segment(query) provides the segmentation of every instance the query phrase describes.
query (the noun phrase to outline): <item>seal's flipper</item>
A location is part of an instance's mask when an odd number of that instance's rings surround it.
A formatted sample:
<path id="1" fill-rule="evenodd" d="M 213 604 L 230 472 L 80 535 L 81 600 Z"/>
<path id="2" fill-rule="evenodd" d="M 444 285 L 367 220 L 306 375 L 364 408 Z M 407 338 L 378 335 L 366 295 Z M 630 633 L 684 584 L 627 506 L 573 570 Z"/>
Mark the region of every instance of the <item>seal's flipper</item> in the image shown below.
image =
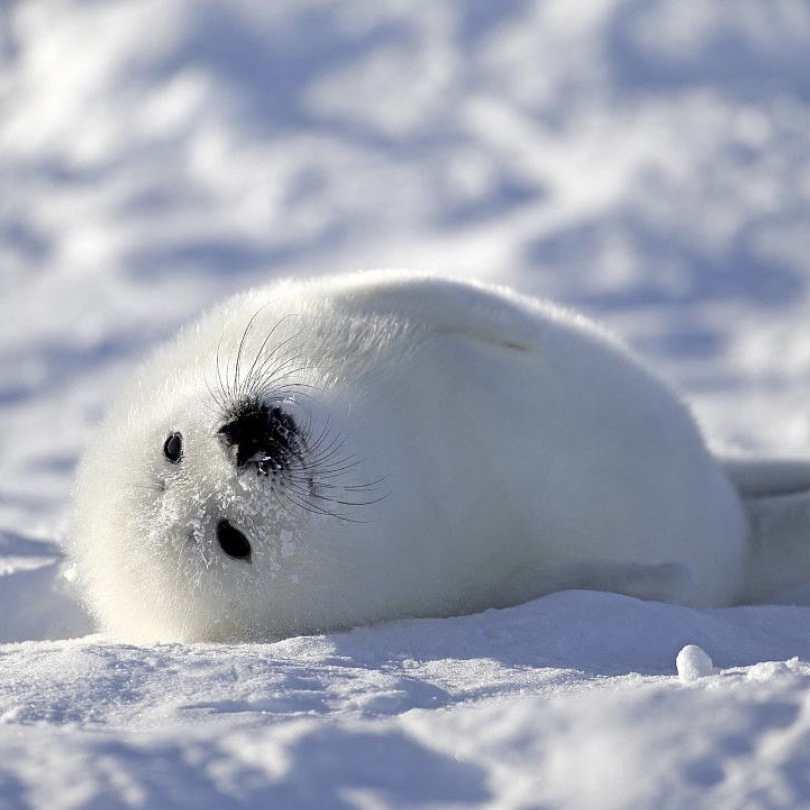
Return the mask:
<path id="1" fill-rule="evenodd" d="M 810 583 L 810 462 L 769 460 L 765 461 L 724 461 L 726 473 L 740 495 L 748 518 L 750 551 L 743 602 L 789 602 L 807 604 L 810 591 L 806 586 Z"/>
<path id="2" fill-rule="evenodd" d="M 617 593 L 641 599 L 683 604 L 690 604 L 692 600 L 690 596 L 695 584 L 694 580 L 687 566 L 682 563 L 672 562 L 655 564 L 619 563 L 610 561 L 582 564 L 567 569 L 556 576 L 552 590 L 574 589 L 579 590 L 595 590 Z"/>
<path id="3" fill-rule="evenodd" d="M 726 459 L 721 462 L 728 477 L 743 499 L 788 495 L 803 492 L 810 493 L 810 461 L 788 460 L 764 460 Z"/>

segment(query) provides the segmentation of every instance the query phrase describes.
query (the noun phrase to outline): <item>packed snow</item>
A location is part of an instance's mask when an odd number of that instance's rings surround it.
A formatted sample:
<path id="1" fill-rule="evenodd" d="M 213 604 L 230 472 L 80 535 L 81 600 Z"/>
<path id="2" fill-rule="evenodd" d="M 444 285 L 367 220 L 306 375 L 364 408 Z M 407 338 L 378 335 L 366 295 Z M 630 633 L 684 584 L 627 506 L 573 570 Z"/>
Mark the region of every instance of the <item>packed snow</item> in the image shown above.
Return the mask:
<path id="1" fill-rule="evenodd" d="M 385 807 L 600 808 L 790 808 L 810 805 L 810 608 L 785 605 L 696 610 L 596 592 L 563 592 L 510 609 L 448 619 L 411 620 L 265 644 L 128 646 L 99 635 L 81 608 L 59 545 L 70 503 L 72 469 L 105 408 L 142 355 L 182 323 L 227 293 L 277 277 L 384 266 L 408 267 L 503 283 L 578 308 L 616 332 L 688 400 L 717 452 L 810 458 L 810 7 L 805 0 L 602 0 L 580 4 L 557 0 L 445 3 L 411 0 L 263 3 L 253 0 L 7 0 L 0 13 L 0 808 L 182 807 L 377 808 Z"/>
<path id="2" fill-rule="evenodd" d="M 676 661 L 676 667 L 680 680 L 685 683 L 690 683 L 713 673 L 713 662 L 706 652 L 696 645 L 690 644 L 683 648 L 678 654 Z"/>

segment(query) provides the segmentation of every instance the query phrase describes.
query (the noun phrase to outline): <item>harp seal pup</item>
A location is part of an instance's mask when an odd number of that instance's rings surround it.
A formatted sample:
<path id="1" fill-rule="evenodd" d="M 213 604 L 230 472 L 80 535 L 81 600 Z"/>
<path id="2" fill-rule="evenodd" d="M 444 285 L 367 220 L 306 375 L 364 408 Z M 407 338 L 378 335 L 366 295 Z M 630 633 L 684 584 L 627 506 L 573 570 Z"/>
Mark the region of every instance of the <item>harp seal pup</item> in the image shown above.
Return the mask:
<path id="1" fill-rule="evenodd" d="M 104 631 L 131 642 L 271 639 L 404 617 L 449 616 L 520 603 L 562 588 L 594 588 L 693 606 L 722 606 L 738 602 L 746 588 L 751 529 L 742 498 L 679 399 L 612 338 L 580 316 L 502 288 L 404 272 L 372 272 L 281 282 L 233 296 L 184 329 L 150 358 L 114 403 L 79 468 L 67 543 L 89 606 Z M 735 471 L 745 486 L 757 489 L 756 475 Z"/>

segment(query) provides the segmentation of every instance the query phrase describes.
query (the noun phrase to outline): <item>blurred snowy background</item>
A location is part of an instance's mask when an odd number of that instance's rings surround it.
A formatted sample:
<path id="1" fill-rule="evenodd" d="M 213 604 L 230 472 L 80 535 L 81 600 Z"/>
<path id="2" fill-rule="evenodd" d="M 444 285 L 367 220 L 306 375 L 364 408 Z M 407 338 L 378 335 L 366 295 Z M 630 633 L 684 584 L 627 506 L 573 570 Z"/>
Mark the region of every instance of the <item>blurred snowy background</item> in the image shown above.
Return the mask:
<path id="1" fill-rule="evenodd" d="M 810 609 L 765 608 L 704 612 L 644 604 L 608 595 L 563 594 L 511 611 L 443 622 L 414 622 L 274 645 L 135 649 L 84 635 L 90 626 L 58 591 L 57 547 L 77 457 L 120 381 L 151 346 L 211 302 L 234 290 L 279 276 L 385 266 L 405 266 L 500 282 L 580 308 L 617 332 L 690 400 L 714 447 L 735 452 L 810 457 L 810 3 L 806 0 L 476 0 L 448 4 L 427 0 L 289 0 L 0 0 L 0 641 L 0 770 L 0 807 L 180 806 L 377 807 L 692 807 L 793 806 L 810 801 Z M 725 670 L 688 689 L 673 677 L 677 650 L 692 640 L 703 644 Z"/>

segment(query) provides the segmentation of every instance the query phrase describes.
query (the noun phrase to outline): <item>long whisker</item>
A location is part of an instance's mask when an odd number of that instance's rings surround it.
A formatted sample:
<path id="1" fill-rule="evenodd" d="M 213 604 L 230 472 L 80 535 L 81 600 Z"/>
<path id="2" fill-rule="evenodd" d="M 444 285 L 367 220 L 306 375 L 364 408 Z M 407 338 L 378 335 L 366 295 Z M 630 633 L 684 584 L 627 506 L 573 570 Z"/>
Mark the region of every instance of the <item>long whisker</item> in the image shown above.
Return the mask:
<path id="1" fill-rule="evenodd" d="M 245 393 L 255 393 L 253 381 L 257 365 L 261 359 L 263 365 L 267 362 L 267 358 L 263 359 L 267 345 L 284 322 L 290 318 L 296 316 L 293 314 L 288 314 L 279 319 L 269 331 L 260 345 L 255 355 L 252 363 L 245 380 Z M 286 345 L 298 335 L 294 335 L 281 342 L 270 356 L 272 358 L 277 353 Z M 270 305 L 268 303 L 255 313 L 248 325 L 249 330 L 261 311 Z"/>

